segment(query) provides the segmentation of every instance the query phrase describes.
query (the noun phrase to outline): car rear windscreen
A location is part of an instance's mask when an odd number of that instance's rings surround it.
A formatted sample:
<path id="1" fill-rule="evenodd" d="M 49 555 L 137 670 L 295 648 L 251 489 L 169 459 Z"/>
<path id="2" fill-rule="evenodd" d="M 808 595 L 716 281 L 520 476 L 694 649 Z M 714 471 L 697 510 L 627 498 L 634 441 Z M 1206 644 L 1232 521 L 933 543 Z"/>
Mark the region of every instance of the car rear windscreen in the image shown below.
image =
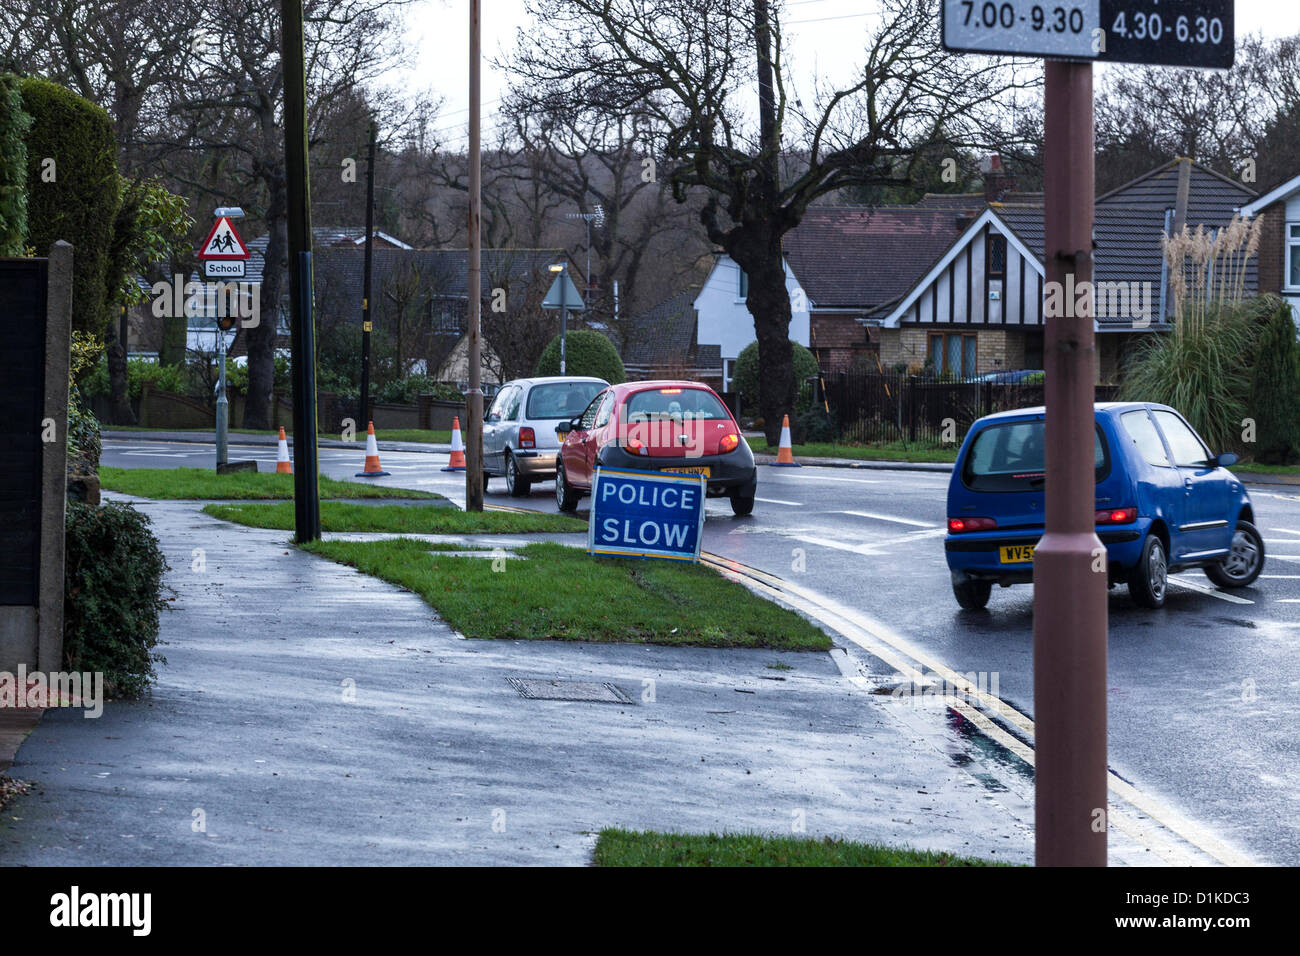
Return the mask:
<path id="1" fill-rule="evenodd" d="M 583 413 L 596 394 L 606 388 L 601 382 L 557 382 L 534 385 L 529 393 L 525 417 L 534 420 L 556 420 L 571 419 Z"/>
<path id="2" fill-rule="evenodd" d="M 977 434 L 966 457 L 962 472 L 963 483 L 973 491 L 1002 492 L 1037 491 L 1043 489 L 1045 473 L 1045 424 L 1041 419 L 990 425 Z M 1099 429 L 1094 431 L 1094 459 L 1096 480 L 1100 483 L 1110 471 L 1109 450 Z"/>
<path id="3" fill-rule="evenodd" d="M 626 401 L 626 421 L 632 424 L 645 421 L 684 420 L 689 419 L 730 421 L 730 414 L 724 405 L 712 392 L 697 388 L 663 388 L 635 392 Z"/>

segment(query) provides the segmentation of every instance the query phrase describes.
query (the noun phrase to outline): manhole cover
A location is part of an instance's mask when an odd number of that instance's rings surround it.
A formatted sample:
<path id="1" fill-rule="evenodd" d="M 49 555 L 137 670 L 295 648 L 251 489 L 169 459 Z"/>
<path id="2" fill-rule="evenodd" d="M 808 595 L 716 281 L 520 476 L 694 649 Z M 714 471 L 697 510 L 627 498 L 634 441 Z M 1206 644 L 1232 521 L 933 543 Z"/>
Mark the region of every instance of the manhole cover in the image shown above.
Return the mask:
<path id="1" fill-rule="evenodd" d="M 632 700 L 627 694 L 615 685 L 609 683 L 508 678 L 509 683 L 515 688 L 522 697 L 530 699 L 631 704 Z"/>

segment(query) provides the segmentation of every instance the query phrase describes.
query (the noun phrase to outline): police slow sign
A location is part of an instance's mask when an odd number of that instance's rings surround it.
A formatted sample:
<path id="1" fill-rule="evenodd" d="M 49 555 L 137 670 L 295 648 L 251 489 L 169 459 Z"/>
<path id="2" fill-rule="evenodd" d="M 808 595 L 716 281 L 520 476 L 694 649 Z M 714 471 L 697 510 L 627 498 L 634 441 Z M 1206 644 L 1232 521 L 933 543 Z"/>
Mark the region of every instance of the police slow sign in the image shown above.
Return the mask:
<path id="1" fill-rule="evenodd" d="M 692 561 L 698 561 L 704 519 L 704 506 L 707 484 L 705 476 L 598 468 L 593 486 L 588 538 L 588 553 Z"/>

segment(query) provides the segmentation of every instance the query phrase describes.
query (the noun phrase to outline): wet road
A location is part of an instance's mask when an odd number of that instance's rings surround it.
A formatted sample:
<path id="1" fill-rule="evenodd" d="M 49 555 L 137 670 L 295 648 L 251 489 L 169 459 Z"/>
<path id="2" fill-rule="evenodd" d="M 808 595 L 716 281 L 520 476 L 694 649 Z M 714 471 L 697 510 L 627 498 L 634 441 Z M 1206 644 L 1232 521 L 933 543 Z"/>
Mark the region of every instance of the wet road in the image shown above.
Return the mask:
<path id="1" fill-rule="evenodd" d="M 1162 611 L 1135 608 L 1123 587 L 1111 591 L 1109 643 L 1109 748 L 1114 773 L 1262 863 L 1300 865 L 1300 752 L 1290 710 L 1300 696 L 1300 495 L 1277 487 L 1250 489 L 1269 554 L 1268 566 L 1254 588 L 1220 593 L 1199 571 L 1178 575 Z M 786 579 L 857 610 L 897 632 L 958 673 L 996 675 L 1000 697 L 1032 717 L 1032 588 L 996 589 L 987 612 L 961 612 L 952 598 L 942 547 L 947 475 L 923 472 L 842 470 L 807 466 L 799 469 L 762 468 L 755 515 L 735 519 L 725 499 L 708 504 L 704 549 Z M 463 496 L 464 474 L 441 472 L 446 455 L 383 452 L 384 484 Z M 103 464 L 127 467 L 213 467 L 211 446 L 106 441 Z M 553 483 L 540 483 L 526 500 L 508 497 L 502 479 L 491 480 L 488 502 L 554 512 Z M 364 455 L 358 450 L 322 449 L 321 473 L 337 478 L 351 478 Z M 262 470 L 273 468 L 274 447 L 232 448 L 232 457 L 258 459 Z"/>

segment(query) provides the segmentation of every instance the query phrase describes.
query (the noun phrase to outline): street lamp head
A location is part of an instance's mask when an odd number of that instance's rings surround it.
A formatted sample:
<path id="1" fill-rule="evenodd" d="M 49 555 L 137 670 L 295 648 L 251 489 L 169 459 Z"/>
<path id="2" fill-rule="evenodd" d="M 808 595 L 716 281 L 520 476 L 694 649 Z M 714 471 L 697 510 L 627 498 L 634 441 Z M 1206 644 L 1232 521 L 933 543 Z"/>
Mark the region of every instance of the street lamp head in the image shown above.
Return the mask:
<path id="1" fill-rule="evenodd" d="M 563 263 L 557 263 L 549 266 L 548 269 L 549 272 L 557 274 L 565 271 L 566 265 Z"/>
<path id="2" fill-rule="evenodd" d="M 235 206 L 224 206 L 218 207 L 214 210 L 214 216 L 219 218 L 223 217 L 228 218 L 243 218 L 245 214 L 241 207 Z"/>

